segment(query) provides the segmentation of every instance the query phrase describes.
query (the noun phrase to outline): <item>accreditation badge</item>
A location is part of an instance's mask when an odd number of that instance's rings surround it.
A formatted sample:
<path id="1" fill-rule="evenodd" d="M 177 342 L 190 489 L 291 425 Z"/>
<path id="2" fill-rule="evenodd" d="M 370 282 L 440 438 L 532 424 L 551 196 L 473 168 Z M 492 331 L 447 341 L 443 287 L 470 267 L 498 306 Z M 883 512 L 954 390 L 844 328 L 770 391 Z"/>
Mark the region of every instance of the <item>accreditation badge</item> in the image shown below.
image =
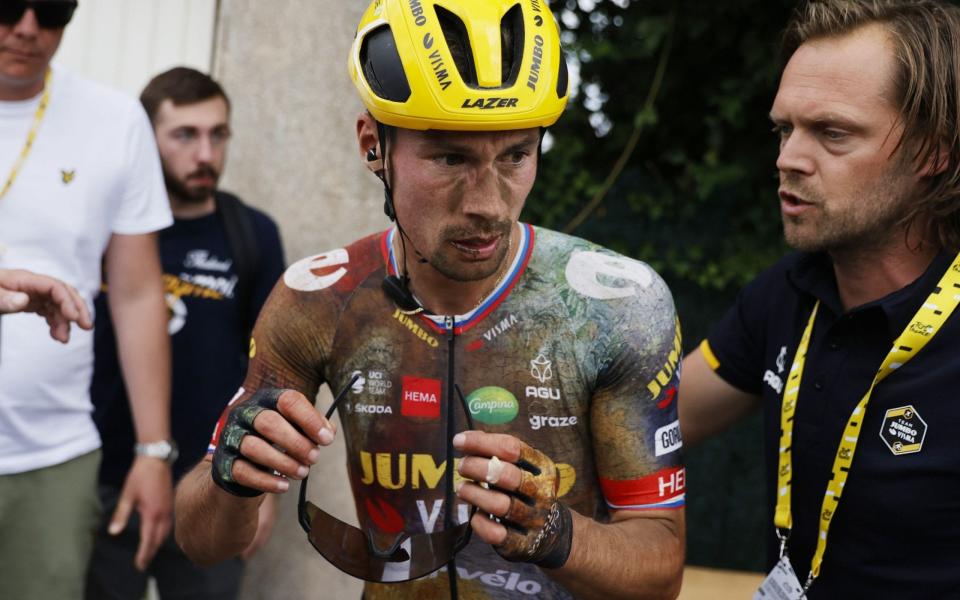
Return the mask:
<path id="1" fill-rule="evenodd" d="M 786 554 L 779 561 L 764 580 L 752 599 L 756 600 L 802 600 L 806 598 L 803 588 Z"/>

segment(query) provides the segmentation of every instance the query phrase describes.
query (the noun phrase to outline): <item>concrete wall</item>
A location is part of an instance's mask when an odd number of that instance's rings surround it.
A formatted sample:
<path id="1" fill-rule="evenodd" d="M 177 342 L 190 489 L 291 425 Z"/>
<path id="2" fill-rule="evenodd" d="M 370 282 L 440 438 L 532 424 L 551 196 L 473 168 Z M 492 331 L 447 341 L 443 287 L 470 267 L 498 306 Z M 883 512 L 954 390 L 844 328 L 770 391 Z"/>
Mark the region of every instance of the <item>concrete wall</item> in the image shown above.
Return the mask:
<path id="1" fill-rule="evenodd" d="M 258 0 L 220 0 L 214 55 L 214 74 L 232 97 L 234 137 L 222 186 L 271 214 L 281 226 L 288 261 L 342 246 L 358 237 L 385 228 L 387 222 L 382 213 L 382 193 L 374 177 L 362 166 L 354 136 L 356 116 L 361 109 L 345 67 L 348 50 L 366 0 L 286 0 L 277 3 Z M 270 544 L 249 564 L 243 599 L 360 598 L 360 583 L 330 567 L 310 546 L 296 521 L 296 493 L 288 493 L 281 501 L 281 513 Z M 311 475 L 311 489 L 324 488 L 318 502 L 344 516 L 350 512 L 350 495 L 342 447 L 328 453 Z"/>

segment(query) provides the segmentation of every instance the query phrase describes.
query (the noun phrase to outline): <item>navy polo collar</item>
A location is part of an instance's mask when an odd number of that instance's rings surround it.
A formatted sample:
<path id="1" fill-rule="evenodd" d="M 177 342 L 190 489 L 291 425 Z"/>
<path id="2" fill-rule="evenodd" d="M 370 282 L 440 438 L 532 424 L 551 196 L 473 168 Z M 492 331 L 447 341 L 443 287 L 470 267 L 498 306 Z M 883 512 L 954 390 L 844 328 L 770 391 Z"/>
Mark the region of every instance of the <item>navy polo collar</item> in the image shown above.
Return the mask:
<path id="1" fill-rule="evenodd" d="M 879 311 L 885 318 L 891 341 L 897 337 L 925 300 L 950 264 L 955 255 L 941 251 L 935 257 L 924 273 L 912 283 L 884 297 L 853 309 L 847 315 L 852 316 Z M 798 259 L 787 272 L 787 280 L 799 292 L 821 302 L 822 307 L 828 309 L 837 319 L 844 314 L 837 287 L 831 259 L 827 253 L 799 253 Z"/>

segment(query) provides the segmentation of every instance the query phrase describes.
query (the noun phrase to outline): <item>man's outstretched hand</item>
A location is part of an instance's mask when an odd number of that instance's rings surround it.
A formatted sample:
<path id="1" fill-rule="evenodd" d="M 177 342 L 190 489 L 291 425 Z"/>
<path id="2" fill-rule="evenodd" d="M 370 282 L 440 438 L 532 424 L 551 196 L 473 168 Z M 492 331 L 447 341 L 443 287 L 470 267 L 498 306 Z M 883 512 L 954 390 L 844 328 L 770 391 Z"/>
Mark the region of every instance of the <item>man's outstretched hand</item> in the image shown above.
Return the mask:
<path id="1" fill-rule="evenodd" d="M 0 314 L 20 312 L 32 312 L 44 317 L 50 328 L 51 337 L 63 343 L 69 342 L 70 323 L 75 323 L 83 329 L 90 330 L 93 326 L 92 318 L 86 304 L 75 288 L 54 278 L 24 270 L 0 269 Z"/>

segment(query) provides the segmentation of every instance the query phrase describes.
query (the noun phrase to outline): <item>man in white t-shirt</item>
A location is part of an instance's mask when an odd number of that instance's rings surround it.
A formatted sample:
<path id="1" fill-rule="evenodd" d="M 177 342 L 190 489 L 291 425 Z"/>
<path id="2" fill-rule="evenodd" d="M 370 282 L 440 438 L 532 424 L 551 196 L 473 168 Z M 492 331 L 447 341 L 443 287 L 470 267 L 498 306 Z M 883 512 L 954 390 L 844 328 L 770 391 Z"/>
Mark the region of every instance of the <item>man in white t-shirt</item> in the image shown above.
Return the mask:
<path id="1" fill-rule="evenodd" d="M 169 439 L 169 339 L 165 331 L 166 314 L 155 232 L 172 223 L 152 130 L 137 101 L 79 78 L 50 63 L 77 3 L 72 0 L 37 0 L 3 3 L 0 19 L 0 268 L 27 269 L 54 277 L 76 288 L 88 306 L 101 284 L 101 265 L 110 286 L 110 308 L 137 432 L 139 455 L 130 471 L 110 527 L 120 529 L 134 509 L 141 517 L 141 544 L 135 563 L 143 568 L 170 529 L 172 496 Z M 100 440 L 91 418 L 89 391 L 93 357 L 91 333 L 79 330 L 63 345 L 48 338 L 43 321 L 30 314 L 4 315 L 0 345 L 0 598 L 80 598 L 99 508 L 96 485 Z"/>

